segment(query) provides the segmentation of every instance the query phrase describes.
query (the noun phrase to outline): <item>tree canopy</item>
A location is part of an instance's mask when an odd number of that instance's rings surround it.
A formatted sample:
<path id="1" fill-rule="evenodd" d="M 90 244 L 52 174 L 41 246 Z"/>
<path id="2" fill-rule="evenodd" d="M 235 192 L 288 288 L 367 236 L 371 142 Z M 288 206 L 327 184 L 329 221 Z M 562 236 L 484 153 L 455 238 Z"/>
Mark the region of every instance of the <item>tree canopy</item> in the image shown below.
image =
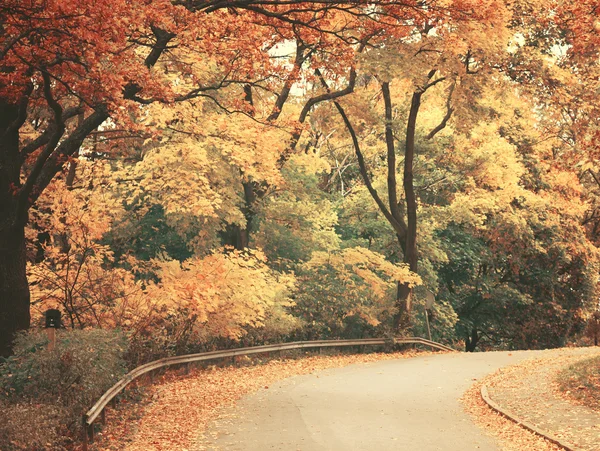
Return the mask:
<path id="1" fill-rule="evenodd" d="M 556 347 L 582 338 L 588 318 L 597 318 L 600 221 L 599 113 L 598 84 L 600 29 L 596 1 L 408 0 L 342 1 L 194 0 L 102 1 L 6 0 L 0 6 L 0 355 L 10 355 L 15 332 L 37 326 L 45 309 L 59 308 L 69 328 L 122 328 L 141 361 L 157 355 L 226 345 L 301 338 L 331 338 L 426 334 L 426 314 L 435 339 L 458 343 L 467 349 Z M 424 303 L 430 292 L 437 296 L 432 308 Z"/>

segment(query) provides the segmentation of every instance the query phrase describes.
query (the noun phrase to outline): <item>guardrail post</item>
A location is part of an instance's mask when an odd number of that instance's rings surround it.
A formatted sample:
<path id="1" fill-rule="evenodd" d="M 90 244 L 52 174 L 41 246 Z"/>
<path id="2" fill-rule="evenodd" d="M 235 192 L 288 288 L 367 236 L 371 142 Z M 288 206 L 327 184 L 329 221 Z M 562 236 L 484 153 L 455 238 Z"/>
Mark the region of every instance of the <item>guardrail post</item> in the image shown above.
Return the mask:
<path id="1" fill-rule="evenodd" d="M 87 419 L 86 415 L 83 415 L 82 420 L 83 441 L 83 451 L 88 451 L 88 438 L 87 423 L 86 419 Z"/>
<path id="2" fill-rule="evenodd" d="M 93 423 L 88 425 L 87 422 L 87 415 L 82 416 L 83 436 L 83 451 L 87 451 L 88 449 L 88 444 L 94 442 L 94 427 Z"/>
<path id="3" fill-rule="evenodd" d="M 106 408 L 103 408 L 101 412 L 101 422 L 104 427 L 106 424 Z"/>

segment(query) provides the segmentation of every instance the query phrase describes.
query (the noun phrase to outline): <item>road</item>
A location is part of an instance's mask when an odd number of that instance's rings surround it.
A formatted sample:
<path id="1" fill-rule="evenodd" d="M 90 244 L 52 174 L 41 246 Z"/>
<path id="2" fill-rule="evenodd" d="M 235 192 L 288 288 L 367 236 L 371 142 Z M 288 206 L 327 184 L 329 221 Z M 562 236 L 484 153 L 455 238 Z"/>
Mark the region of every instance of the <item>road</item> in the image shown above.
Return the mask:
<path id="1" fill-rule="evenodd" d="M 399 360 L 383 361 L 365 365 L 356 365 L 288 379 L 243 399 L 227 416 L 209 427 L 204 445 L 209 450 L 254 451 L 277 450 L 330 451 L 367 450 L 445 451 L 498 450 L 496 443 L 477 427 L 463 411 L 459 399 L 475 380 L 502 367 L 541 355 L 539 350 L 514 352 L 464 353 L 431 355 Z"/>

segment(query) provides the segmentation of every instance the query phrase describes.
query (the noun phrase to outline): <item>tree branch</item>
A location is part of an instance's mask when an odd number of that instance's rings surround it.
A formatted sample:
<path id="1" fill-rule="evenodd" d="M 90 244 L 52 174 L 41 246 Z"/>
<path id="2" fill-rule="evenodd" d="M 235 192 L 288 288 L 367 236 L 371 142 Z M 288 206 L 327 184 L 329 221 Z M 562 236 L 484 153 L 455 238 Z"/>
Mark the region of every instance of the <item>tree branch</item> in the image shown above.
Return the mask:
<path id="1" fill-rule="evenodd" d="M 336 99 L 352 93 L 354 89 L 357 76 L 355 68 L 351 67 L 348 82 L 348 86 L 338 91 L 332 91 L 328 90 L 326 93 L 313 97 L 308 100 L 303 108 L 299 117 L 299 122 L 303 124 L 312 107 L 319 103 L 324 101 Z M 316 68 L 315 74 L 320 77 L 322 76 L 320 70 Z"/>
<path id="2" fill-rule="evenodd" d="M 34 165 L 25 183 L 19 191 L 18 208 L 18 218 L 25 221 L 26 212 L 32 203 L 31 198 L 33 190 L 39 176 L 45 167 L 47 161 L 56 148 L 65 131 L 65 125 L 63 119 L 63 110 L 60 104 L 54 98 L 51 91 L 51 83 L 49 74 L 45 71 L 42 71 L 43 89 L 45 99 L 54 114 L 54 119 L 53 123 L 49 128 L 51 131 L 48 136 L 48 140 L 44 149 L 38 156 Z"/>
<path id="3" fill-rule="evenodd" d="M 53 131 L 51 127 L 48 127 L 43 133 L 23 147 L 21 150 L 20 155 L 24 158 L 35 151 L 40 147 L 48 143 Z M 83 109 L 79 107 L 65 109 L 62 115 L 64 123 L 65 122 L 81 113 Z"/>
<path id="4" fill-rule="evenodd" d="M 398 235 L 404 235 L 406 232 L 406 226 L 401 219 L 399 220 L 393 216 L 387 208 L 375 189 L 372 184 L 370 178 L 364 157 L 360 148 L 360 145 L 355 131 L 342 106 L 334 99 L 334 104 L 340 115 L 351 137 L 359 165 L 359 170 L 369 192 L 383 214 L 394 229 Z M 321 83 L 327 91 L 329 88 L 325 80 L 321 74 L 320 76 Z"/>
<path id="5" fill-rule="evenodd" d="M 456 81 L 451 85 L 446 104 L 446 113 L 444 117 L 440 123 L 433 129 L 431 131 L 426 137 L 427 140 L 431 140 L 438 133 L 445 128 L 454 111 L 451 105 L 452 96 L 456 85 Z"/>
<path id="6" fill-rule="evenodd" d="M 83 142 L 89 135 L 94 130 L 110 117 L 105 107 L 100 107 L 89 116 L 65 139 L 56 148 L 56 144 L 51 148 L 55 151 L 49 151 L 49 156 L 45 156 L 44 163 L 35 176 L 33 169 L 26 183 L 30 185 L 28 194 L 20 200 L 20 214 L 25 215 L 28 207 L 34 203 L 56 174 L 60 170 L 67 159 L 79 150 Z M 43 153 L 45 154 L 50 145 L 55 140 L 51 139 Z M 36 166 L 41 160 L 37 159 Z"/>
<path id="7" fill-rule="evenodd" d="M 396 168 L 396 164 L 395 145 L 392 124 L 392 109 L 391 96 L 389 86 L 389 82 L 383 82 L 381 85 L 385 108 L 385 138 L 387 150 L 387 179 L 388 195 L 391 214 L 396 218 L 403 218 L 398 205 L 397 191 Z"/>
<path id="8" fill-rule="evenodd" d="M 277 99 L 271 113 L 267 118 L 267 122 L 272 122 L 278 119 L 282 111 L 283 107 L 289 96 L 292 87 L 297 75 L 305 61 L 309 58 L 314 49 L 305 54 L 305 52 L 308 48 L 306 45 L 298 40 L 296 50 L 296 54 L 293 68 L 286 79 L 283 87 L 277 98 Z"/>

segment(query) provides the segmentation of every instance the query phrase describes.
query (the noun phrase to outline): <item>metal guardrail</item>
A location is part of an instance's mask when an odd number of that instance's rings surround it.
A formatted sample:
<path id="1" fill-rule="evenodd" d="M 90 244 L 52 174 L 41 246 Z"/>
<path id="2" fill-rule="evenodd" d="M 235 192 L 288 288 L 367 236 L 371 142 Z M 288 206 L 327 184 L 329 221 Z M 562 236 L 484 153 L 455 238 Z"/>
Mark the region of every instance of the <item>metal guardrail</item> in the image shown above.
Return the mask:
<path id="1" fill-rule="evenodd" d="M 368 339 L 327 340 L 294 342 L 241 348 L 222 351 L 216 351 L 165 358 L 147 363 L 132 370 L 105 392 L 99 400 L 84 414 L 82 423 L 83 427 L 84 451 L 88 450 L 88 442 L 93 442 L 93 424 L 100 415 L 102 424 L 106 423 L 105 409 L 108 404 L 133 381 L 143 375 L 155 370 L 169 366 L 218 359 L 281 351 L 314 348 L 376 345 L 413 344 L 420 344 L 444 351 L 459 352 L 448 346 L 419 337 L 410 337 L 408 338 L 378 339 Z"/>

